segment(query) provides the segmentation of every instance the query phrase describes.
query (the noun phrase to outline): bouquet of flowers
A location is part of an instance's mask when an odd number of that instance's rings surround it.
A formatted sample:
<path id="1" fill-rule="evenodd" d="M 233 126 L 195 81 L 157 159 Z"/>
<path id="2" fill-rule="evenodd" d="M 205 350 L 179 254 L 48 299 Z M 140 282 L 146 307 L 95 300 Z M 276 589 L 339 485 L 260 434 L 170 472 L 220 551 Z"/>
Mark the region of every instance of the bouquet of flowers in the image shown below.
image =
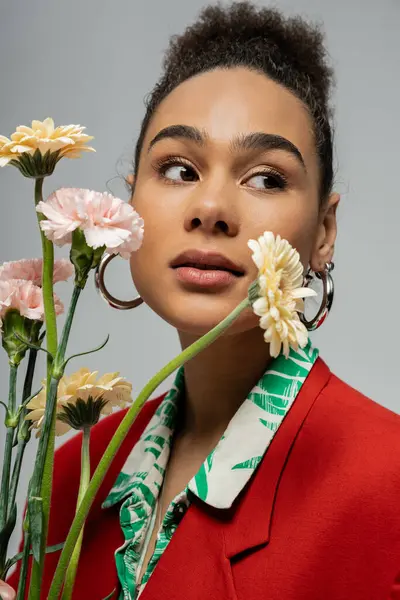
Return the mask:
<path id="1" fill-rule="evenodd" d="M 34 208 L 37 214 L 42 244 L 42 257 L 5 263 L 0 266 L 0 329 L 2 344 L 9 361 L 9 383 L 8 402 L 0 402 L 5 412 L 4 455 L 1 474 L 0 501 L 0 579 L 4 579 L 12 566 L 20 559 L 21 567 L 17 597 L 21 600 L 29 589 L 29 600 L 41 599 L 41 581 L 46 553 L 62 549 L 48 598 L 69 600 L 72 596 L 79 559 L 84 524 L 94 498 L 117 451 L 144 403 L 164 379 L 220 336 L 244 310 L 251 308 L 257 314 L 272 356 L 276 356 L 282 351 L 287 357 L 290 348 L 304 347 L 307 342 L 307 331 L 298 314 L 303 311 L 303 298 L 316 293 L 303 284 L 303 268 L 297 251 L 286 241 L 268 231 L 248 243 L 258 274 L 242 302 L 217 326 L 183 351 L 150 380 L 133 402 L 131 384 L 117 373 L 98 374 L 83 368 L 68 376 L 65 371 L 72 359 L 101 350 L 107 342 L 96 348 L 68 357 L 68 342 L 78 301 L 90 275 L 108 254 L 117 254 L 126 259 L 140 247 L 144 233 L 144 222 L 131 205 L 109 194 L 74 188 L 60 188 L 43 200 L 43 184 L 63 158 L 79 158 L 83 152 L 95 152 L 88 144 L 93 138 L 84 132 L 84 127 L 73 125 L 55 127 L 52 119 L 32 121 L 31 127 L 19 126 L 10 138 L 0 135 L 0 166 L 13 166 L 34 182 Z M 75 517 L 65 541 L 57 547 L 47 547 L 46 542 L 49 521 L 55 437 L 70 429 L 82 430 L 81 478 Z M 17 512 L 16 498 L 24 454 L 33 429 L 39 438 L 36 460 L 30 479 L 23 529 L 23 552 L 15 556 L 8 556 L 9 540 L 15 527 Z M 90 479 L 90 431 L 104 413 L 129 405 L 131 405 Z M 58 333 L 57 318 L 65 309 L 53 289 L 54 285 L 72 278 L 74 283 L 63 329 Z M 47 353 L 46 372 L 39 390 L 32 390 L 38 352 Z M 69 259 L 55 259 L 54 246 L 70 246 Z M 26 365 L 21 399 L 17 399 L 17 382 L 24 360 Z M 29 581 L 27 574 L 30 554 L 33 564 Z"/>

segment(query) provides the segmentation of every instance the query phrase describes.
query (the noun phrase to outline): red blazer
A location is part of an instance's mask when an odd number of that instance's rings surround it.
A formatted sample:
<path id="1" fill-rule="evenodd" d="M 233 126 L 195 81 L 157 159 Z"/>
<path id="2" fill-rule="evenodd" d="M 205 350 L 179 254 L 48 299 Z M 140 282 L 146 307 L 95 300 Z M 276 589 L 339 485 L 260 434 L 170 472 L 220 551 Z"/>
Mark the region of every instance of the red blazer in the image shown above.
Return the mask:
<path id="1" fill-rule="evenodd" d="M 227 511 L 212 510 L 196 499 L 185 515 L 144 590 L 140 600 L 400 600 L 400 417 L 365 397 L 332 375 L 322 360 L 318 359 L 255 474 L 233 508 Z M 99 506 L 112 486 L 128 455 L 159 403 L 159 399 L 146 404 L 120 450 L 101 488 L 86 525 L 83 549 L 73 600 L 102 600 L 118 585 L 113 552 L 123 541 L 118 518 L 118 507 L 104 510 Z M 49 544 L 60 543 L 65 539 L 74 511 L 79 479 L 80 435 L 57 450 Z M 92 464 L 96 464 L 123 415 L 122 410 L 104 419 L 94 428 L 91 446 Z M 45 597 L 59 553 L 47 555 L 44 582 Z M 9 580 L 15 587 L 18 574 Z"/>

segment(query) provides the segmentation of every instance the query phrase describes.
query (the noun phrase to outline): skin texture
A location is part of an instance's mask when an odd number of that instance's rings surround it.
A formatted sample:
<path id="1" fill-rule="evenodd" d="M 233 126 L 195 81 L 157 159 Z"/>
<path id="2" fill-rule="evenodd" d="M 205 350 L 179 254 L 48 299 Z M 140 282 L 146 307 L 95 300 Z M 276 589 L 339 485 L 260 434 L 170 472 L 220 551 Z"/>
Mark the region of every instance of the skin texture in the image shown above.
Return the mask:
<path id="1" fill-rule="evenodd" d="M 146 223 L 143 246 L 131 258 L 131 273 L 138 291 L 152 309 L 178 330 L 182 346 L 186 346 L 217 324 L 246 296 L 248 287 L 257 275 L 246 241 L 269 229 L 287 239 L 299 252 L 304 266 L 310 263 L 314 270 L 320 270 L 331 260 L 336 236 L 336 209 L 340 196 L 334 192 L 322 208 L 318 196 L 319 171 L 311 120 L 305 106 L 290 91 L 259 73 L 241 67 L 204 73 L 182 83 L 163 100 L 152 119 L 144 141 L 132 202 Z M 186 366 L 188 394 L 187 419 L 197 421 L 196 427 L 210 429 L 210 422 L 226 422 L 265 369 L 268 359 L 268 350 L 254 314 L 249 308 L 221 340 Z M 245 269 L 245 275 L 228 288 L 207 290 L 190 289 L 178 281 L 169 264 L 181 251 L 197 248 L 220 252 Z M 275 149 L 244 151 L 232 149 L 232 139 L 255 132 L 279 134 L 293 143 L 303 156 L 306 170 L 290 153 Z M 151 141 L 164 127 L 179 124 L 197 127 L 207 138 L 203 146 L 186 139 L 162 139 L 149 148 Z M 170 166 L 164 169 L 164 177 L 159 176 L 159 164 L 171 156 L 182 157 L 190 167 Z M 287 177 L 287 188 L 282 190 L 276 177 L 263 178 L 254 174 L 272 169 Z M 229 394 L 228 407 L 224 408 L 220 393 L 223 388 Z"/>
<path id="2" fill-rule="evenodd" d="M 322 207 L 318 195 L 320 172 L 310 117 L 305 106 L 290 91 L 257 72 L 244 68 L 206 72 L 182 83 L 163 100 L 152 119 L 145 138 L 136 179 L 131 202 L 144 219 L 145 231 L 143 246 L 131 257 L 131 271 L 135 286 L 146 303 L 177 330 L 183 348 L 223 320 L 246 296 L 248 288 L 258 275 L 246 242 L 270 230 L 288 240 L 299 251 L 304 268 L 310 264 L 314 270 L 320 270 L 332 259 L 336 233 L 336 210 L 340 196 L 334 192 Z M 217 443 L 235 412 L 266 369 L 270 358 L 257 318 L 249 308 L 225 334 L 185 366 L 185 398 L 171 450 L 158 518 L 162 518 L 170 502 L 185 486 Z M 229 288 L 200 290 L 181 283 L 169 265 L 174 258 L 190 248 L 220 252 L 241 267 L 246 273 Z M 279 135 L 290 141 L 300 151 L 305 167 L 290 153 L 279 150 L 240 150 L 232 144 L 235 138 L 256 132 Z M 162 129 L 175 125 L 196 126 L 205 139 L 203 144 L 181 138 L 163 139 L 151 145 L 152 140 Z M 142 569 L 143 574 L 154 549 L 156 531 L 154 531 Z M 174 164 L 159 168 L 170 156 L 183 158 L 185 165 Z M 287 178 L 287 187 L 283 189 L 280 181 L 271 170 Z"/>
<path id="3" fill-rule="evenodd" d="M 331 258 L 332 240 L 324 240 L 325 230 L 319 209 L 318 186 L 319 171 L 309 117 L 302 103 L 290 92 L 261 74 L 240 68 L 222 71 L 218 70 L 197 76 L 181 84 L 161 104 L 149 127 L 144 143 L 133 201 L 135 207 L 145 220 L 146 232 L 143 247 L 132 258 L 132 275 L 139 291 L 156 312 L 180 331 L 195 335 L 204 333 L 217 323 L 242 300 L 257 273 L 246 244 L 248 239 L 257 237 L 266 229 L 279 233 L 298 249 L 305 267 L 310 260 L 316 270 Z M 234 287 L 223 292 L 191 292 L 176 283 L 176 278 L 168 267 L 169 261 L 186 248 L 199 248 L 219 251 L 246 268 L 247 273 Z M 279 150 L 232 152 L 229 144 L 239 134 L 259 132 L 279 134 L 295 144 L 303 156 L 307 171 L 288 153 Z M 203 131 L 209 137 L 203 148 L 189 140 L 165 139 L 157 142 L 148 153 L 149 143 L 162 128 L 177 124 L 192 125 Z M 169 169 L 170 182 L 158 178 L 154 168 L 167 155 L 181 156 L 192 165 L 200 181 L 182 182 L 179 178 L 179 167 Z M 262 191 L 260 180 L 245 181 L 261 167 L 278 169 L 289 178 L 288 190 L 271 189 Z M 248 314 L 232 332 L 258 325 Z M 147 273 L 151 271 L 157 273 L 157 287 Z M 217 221 L 227 224 L 224 232 Z"/>

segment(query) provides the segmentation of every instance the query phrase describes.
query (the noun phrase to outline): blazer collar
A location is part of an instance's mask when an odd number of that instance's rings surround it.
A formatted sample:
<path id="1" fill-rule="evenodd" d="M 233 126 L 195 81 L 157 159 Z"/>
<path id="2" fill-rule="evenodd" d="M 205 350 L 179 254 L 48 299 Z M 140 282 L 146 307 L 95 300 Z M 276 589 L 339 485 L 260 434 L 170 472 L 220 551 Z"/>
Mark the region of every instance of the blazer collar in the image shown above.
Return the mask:
<path id="1" fill-rule="evenodd" d="M 289 456 L 298 435 L 313 405 L 330 378 L 330 370 L 322 360 L 318 358 L 300 391 L 296 400 L 273 440 L 266 455 L 260 465 L 259 471 L 239 498 L 233 518 L 224 525 L 226 556 L 230 558 L 248 549 L 268 543 L 270 536 L 274 504 L 280 480 Z M 256 520 L 253 515 L 258 515 Z"/>
<path id="2" fill-rule="evenodd" d="M 177 529 L 141 595 L 141 600 L 158 600 L 161 596 L 173 600 L 182 600 L 187 597 L 193 600 L 220 600 L 237 600 L 231 569 L 231 560 L 240 553 L 268 544 L 270 537 L 274 505 L 279 484 L 289 455 L 300 431 L 313 405 L 330 378 L 330 371 L 321 359 L 317 359 L 293 406 L 273 440 L 255 475 L 230 509 L 214 509 L 195 497 L 181 524 Z M 200 554 L 198 548 L 203 549 Z"/>
<path id="3" fill-rule="evenodd" d="M 233 417 L 218 444 L 208 456 L 188 485 L 190 492 L 211 507 L 218 509 L 229 509 L 249 482 L 279 429 L 294 405 L 299 392 L 307 379 L 318 355 L 318 351 L 309 341 L 305 348 L 296 350 L 290 349 L 288 359 L 282 354 L 273 360 Z M 185 387 L 184 372 L 182 367 L 178 372 L 173 386 L 164 398 L 130 454 L 117 480 L 103 504 L 104 508 L 112 506 L 129 496 L 136 495 L 144 483 L 156 498 L 163 481 L 164 473 L 167 465 L 178 412 L 178 404 Z"/>

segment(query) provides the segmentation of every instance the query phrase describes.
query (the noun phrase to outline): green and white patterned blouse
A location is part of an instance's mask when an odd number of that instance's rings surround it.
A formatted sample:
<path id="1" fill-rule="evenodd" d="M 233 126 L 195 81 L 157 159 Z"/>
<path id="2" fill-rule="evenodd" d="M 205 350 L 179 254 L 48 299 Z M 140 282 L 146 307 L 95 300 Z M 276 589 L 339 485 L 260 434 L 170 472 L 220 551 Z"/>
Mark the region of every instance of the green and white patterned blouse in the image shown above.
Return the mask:
<path id="1" fill-rule="evenodd" d="M 287 360 L 282 354 L 274 360 L 235 414 L 219 442 L 184 490 L 171 502 L 157 536 L 155 550 L 139 585 L 137 579 L 152 530 L 154 526 L 158 498 L 168 461 L 177 414 L 179 397 L 184 389 L 184 368 L 178 371 L 174 384 L 159 406 L 128 458 L 117 480 L 102 507 L 107 508 L 123 500 L 120 512 L 120 521 L 125 539 L 123 546 L 116 551 L 115 556 L 118 575 L 121 585 L 121 600 L 134 600 L 140 595 L 177 527 L 181 516 L 189 505 L 192 493 L 210 506 L 220 509 L 229 508 L 254 473 L 284 418 L 288 412 L 318 355 L 318 351 L 309 343 L 306 348 L 297 352 L 291 350 Z"/>

